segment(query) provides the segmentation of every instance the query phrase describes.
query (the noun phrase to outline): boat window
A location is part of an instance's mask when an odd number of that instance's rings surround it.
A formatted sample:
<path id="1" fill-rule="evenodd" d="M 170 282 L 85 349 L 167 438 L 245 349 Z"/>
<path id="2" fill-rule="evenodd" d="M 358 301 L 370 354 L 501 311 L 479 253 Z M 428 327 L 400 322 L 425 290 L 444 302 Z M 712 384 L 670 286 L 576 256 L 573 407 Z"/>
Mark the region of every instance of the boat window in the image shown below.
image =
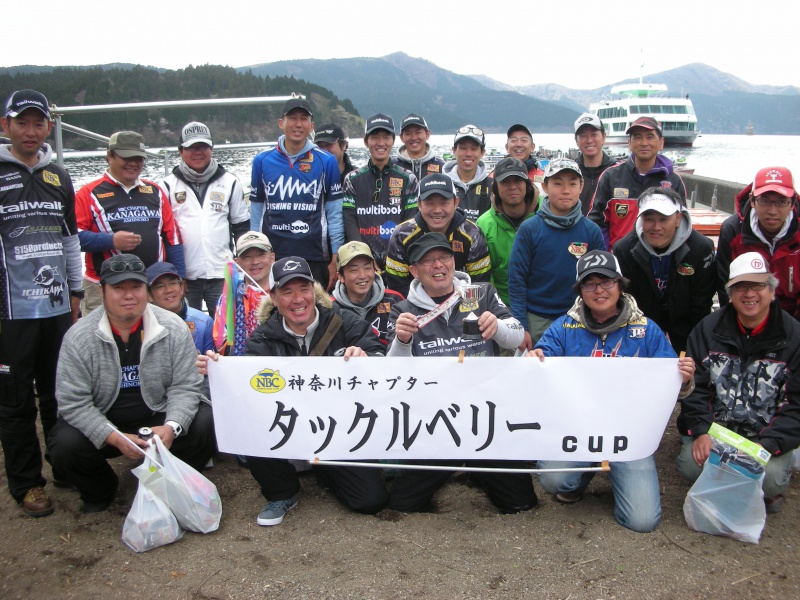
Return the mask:
<path id="1" fill-rule="evenodd" d="M 626 129 L 626 123 L 622 122 L 623 123 L 616 122 L 614 123 L 613 124 L 614 132 L 624 132 Z"/>
<path id="2" fill-rule="evenodd" d="M 675 106 L 675 113 L 682 114 L 687 114 L 687 107 L 684 105 L 678 105 L 680 106 Z"/>
<path id="3" fill-rule="evenodd" d="M 675 107 L 672 105 L 666 105 L 664 106 L 663 107 L 663 112 L 668 114 L 672 114 L 675 112 L 674 109 Z"/>
<path id="4" fill-rule="evenodd" d="M 631 105 L 629 108 L 630 115 L 631 114 L 639 114 L 639 106 L 637 105 Z"/>

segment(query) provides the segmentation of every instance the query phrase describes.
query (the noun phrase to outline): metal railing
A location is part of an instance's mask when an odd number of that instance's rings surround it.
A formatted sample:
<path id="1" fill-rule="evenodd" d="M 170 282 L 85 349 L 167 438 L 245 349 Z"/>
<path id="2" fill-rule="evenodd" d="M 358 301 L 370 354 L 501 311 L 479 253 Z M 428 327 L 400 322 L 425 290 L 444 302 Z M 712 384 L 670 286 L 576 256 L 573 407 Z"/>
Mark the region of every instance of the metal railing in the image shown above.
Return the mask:
<path id="1" fill-rule="evenodd" d="M 226 106 L 236 106 L 262 104 L 281 104 L 293 98 L 304 98 L 306 96 L 294 93 L 288 96 L 232 98 L 147 102 L 100 105 L 92 105 L 60 107 L 54 104 L 50 105 L 54 122 L 57 162 L 59 166 L 64 167 L 64 154 L 63 131 L 68 131 L 75 134 L 108 144 L 109 138 L 103 135 L 63 122 L 63 116 L 82 113 L 92 113 L 191 107 Z M 169 172 L 169 152 L 177 150 L 172 148 L 163 148 L 155 150 L 146 149 L 145 152 L 150 156 L 163 158 L 165 177 Z M 225 147 L 247 148 L 264 146 L 270 143 L 258 142 L 257 143 L 231 144 Z"/>

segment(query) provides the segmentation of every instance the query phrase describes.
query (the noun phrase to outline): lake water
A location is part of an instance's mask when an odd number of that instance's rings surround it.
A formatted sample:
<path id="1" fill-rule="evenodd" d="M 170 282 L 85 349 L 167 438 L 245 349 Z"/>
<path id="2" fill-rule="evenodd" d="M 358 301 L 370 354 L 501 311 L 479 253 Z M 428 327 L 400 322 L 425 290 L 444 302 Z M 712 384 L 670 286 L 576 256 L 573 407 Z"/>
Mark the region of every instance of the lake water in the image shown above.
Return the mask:
<path id="1" fill-rule="evenodd" d="M 800 136 L 784 136 L 702 135 L 692 148 L 668 149 L 686 157 L 688 167 L 695 169 L 695 174 L 742 183 L 750 182 L 760 168 L 773 165 L 787 166 L 796 177 L 800 177 Z M 249 186 L 252 160 L 261 149 L 242 149 L 228 150 L 217 148 L 214 155 L 227 169 L 239 177 L 245 186 Z M 74 181 L 76 189 L 101 175 L 106 165 L 104 157 L 67 159 L 66 165 Z M 568 134 L 534 134 L 534 140 L 539 148 L 565 151 L 576 146 L 573 135 Z M 350 155 L 356 165 L 364 165 L 367 160 L 367 152 L 361 139 L 353 139 L 351 143 Z M 433 135 L 430 139 L 431 145 L 439 155 L 452 149 L 452 135 Z M 145 177 L 160 180 L 163 176 L 163 162 L 156 159 L 148 159 L 145 169 Z M 487 149 L 502 151 L 507 137 L 503 134 L 488 134 L 487 139 Z M 178 156 L 173 152 L 170 168 L 176 164 Z M 623 146 L 614 146 L 620 152 L 627 149 Z M 400 145 L 398 138 L 396 148 Z"/>

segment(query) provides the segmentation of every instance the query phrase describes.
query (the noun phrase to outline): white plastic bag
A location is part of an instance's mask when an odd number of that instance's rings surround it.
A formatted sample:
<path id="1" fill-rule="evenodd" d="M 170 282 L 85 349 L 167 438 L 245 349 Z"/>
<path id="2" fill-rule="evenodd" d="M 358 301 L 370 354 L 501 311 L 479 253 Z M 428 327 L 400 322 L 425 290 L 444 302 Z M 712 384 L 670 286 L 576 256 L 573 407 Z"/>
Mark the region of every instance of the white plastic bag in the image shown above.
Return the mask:
<path id="1" fill-rule="evenodd" d="M 793 451 L 793 460 L 792 469 L 795 471 L 800 471 L 800 448 L 798 448 Z"/>
<path id="2" fill-rule="evenodd" d="M 159 436 L 154 436 L 151 440 L 155 445 L 158 455 L 158 463 L 147 461 L 132 471 L 140 481 L 169 507 L 180 525 L 184 529 L 201 533 L 208 533 L 216 530 L 219 526 L 222 510 L 221 500 L 215 485 L 196 470 L 173 455 L 164 445 Z"/>

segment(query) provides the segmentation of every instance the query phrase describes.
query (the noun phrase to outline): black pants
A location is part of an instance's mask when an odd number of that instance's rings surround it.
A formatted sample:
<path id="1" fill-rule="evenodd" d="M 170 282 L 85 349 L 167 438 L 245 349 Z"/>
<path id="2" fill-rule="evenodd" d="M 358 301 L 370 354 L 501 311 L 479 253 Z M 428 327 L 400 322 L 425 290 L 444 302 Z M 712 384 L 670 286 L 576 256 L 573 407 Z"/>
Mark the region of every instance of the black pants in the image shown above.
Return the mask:
<path id="1" fill-rule="evenodd" d="M 27 491 L 35 486 L 44 486 L 46 482 L 42 475 L 42 459 L 39 440 L 36 431 L 36 420 L 37 414 L 36 395 L 39 401 L 39 411 L 45 439 L 56 422 L 57 406 L 55 396 L 55 378 L 57 361 L 62 339 L 72 322 L 71 313 L 40 319 L 0 320 L 0 440 L 4 452 L 9 491 L 17 502 L 21 502 Z"/>
<path id="2" fill-rule="evenodd" d="M 313 468 L 318 469 L 337 497 L 348 509 L 365 514 L 374 514 L 383 509 L 388 500 L 388 494 L 382 476 L 381 469 L 364 467 L 321 466 Z M 271 502 L 290 498 L 300 491 L 300 485 L 298 475 L 294 466 L 286 460 L 256 457 L 247 457 L 247 464 L 253 476 L 259 485 L 265 498 Z"/>
<path id="3" fill-rule="evenodd" d="M 539 503 L 533 487 L 531 474 L 525 473 L 507 473 L 473 472 L 471 475 L 481 484 L 492 503 L 504 512 L 513 513 L 533 508 Z M 405 470 L 393 483 L 390 493 L 389 508 L 404 512 L 419 512 L 427 509 L 434 494 L 455 471 L 447 471 Z M 524 468 L 524 463 L 511 461 L 406 461 L 410 464 L 496 468 Z"/>
<path id="4" fill-rule="evenodd" d="M 116 447 L 107 445 L 98 450 L 83 433 L 59 417 L 48 439 L 48 453 L 54 470 L 58 470 L 59 476 L 79 489 L 82 501 L 89 503 L 106 503 L 112 501 L 118 485 L 118 478 L 106 460 L 122 455 Z M 170 452 L 199 471 L 205 466 L 214 453 L 216 444 L 211 406 L 201 401 L 196 415 L 189 428 L 173 441 Z M 165 413 L 157 413 L 145 421 L 133 423 L 114 423 L 123 433 L 137 433 L 140 427 L 164 425 Z"/>

